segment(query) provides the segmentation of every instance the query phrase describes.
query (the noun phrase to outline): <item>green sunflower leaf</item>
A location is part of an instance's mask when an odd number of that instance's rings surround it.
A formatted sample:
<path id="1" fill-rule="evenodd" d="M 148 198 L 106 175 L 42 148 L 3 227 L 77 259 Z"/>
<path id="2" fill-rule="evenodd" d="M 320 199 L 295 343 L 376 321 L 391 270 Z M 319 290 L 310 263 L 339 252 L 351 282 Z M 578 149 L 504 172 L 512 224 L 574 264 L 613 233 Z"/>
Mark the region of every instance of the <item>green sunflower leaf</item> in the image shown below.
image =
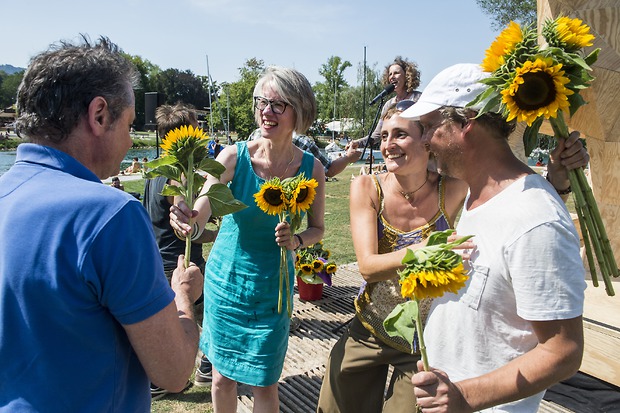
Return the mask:
<path id="1" fill-rule="evenodd" d="M 219 179 L 222 173 L 224 173 L 226 169 L 221 163 L 213 159 L 209 158 L 204 158 L 197 164 L 196 169 L 203 171 Z"/>
<path id="2" fill-rule="evenodd" d="M 180 188 L 178 186 L 166 184 L 162 190 L 161 195 L 166 197 L 169 196 L 184 196 L 186 195 L 184 191 Z"/>
<path id="3" fill-rule="evenodd" d="M 388 334 L 393 337 L 400 337 L 404 339 L 412 345 L 413 345 L 414 334 L 416 330 L 415 323 L 418 313 L 418 301 L 412 300 L 397 305 L 387 317 L 383 323 L 385 329 Z"/>
<path id="4" fill-rule="evenodd" d="M 228 214 L 237 212 L 248 207 L 244 203 L 234 198 L 234 197 L 228 186 L 220 183 L 216 183 L 210 187 L 205 196 L 208 196 L 213 216 L 223 216 Z"/>

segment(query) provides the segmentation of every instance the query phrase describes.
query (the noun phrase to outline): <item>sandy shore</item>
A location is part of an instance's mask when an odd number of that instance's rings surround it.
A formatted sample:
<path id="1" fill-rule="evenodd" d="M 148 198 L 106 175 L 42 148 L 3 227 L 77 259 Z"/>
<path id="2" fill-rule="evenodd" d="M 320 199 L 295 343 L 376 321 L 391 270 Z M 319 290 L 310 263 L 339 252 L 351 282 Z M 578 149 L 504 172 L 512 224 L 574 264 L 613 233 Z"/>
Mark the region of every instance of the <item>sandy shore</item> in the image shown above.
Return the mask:
<path id="1" fill-rule="evenodd" d="M 121 183 L 127 181 L 133 181 L 142 179 L 142 173 L 136 173 L 132 174 L 128 174 L 120 175 L 122 174 L 117 175 Z M 113 176 L 110 177 L 104 180 L 102 180 L 102 182 L 107 184 L 111 183 Z"/>

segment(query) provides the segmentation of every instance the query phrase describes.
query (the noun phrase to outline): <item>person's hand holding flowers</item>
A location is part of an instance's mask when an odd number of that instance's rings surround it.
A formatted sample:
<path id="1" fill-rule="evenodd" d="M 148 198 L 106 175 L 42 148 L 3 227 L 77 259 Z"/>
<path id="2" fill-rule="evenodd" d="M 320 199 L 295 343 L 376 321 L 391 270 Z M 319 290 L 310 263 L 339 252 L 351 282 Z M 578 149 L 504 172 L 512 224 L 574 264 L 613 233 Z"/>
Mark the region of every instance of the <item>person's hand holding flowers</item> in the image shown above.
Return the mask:
<path id="1" fill-rule="evenodd" d="M 455 293 L 464 286 L 468 277 L 465 272 L 461 255 L 453 251 L 454 248 L 467 241 L 471 236 L 459 237 L 448 243 L 448 239 L 455 231 L 451 229 L 432 233 L 428 238 L 426 246 L 415 250 L 407 249 L 406 254 L 402 261 L 405 266 L 403 270 L 399 271 L 401 290 L 401 295 L 410 300 L 398 305 L 384 321 L 384 327 L 387 333 L 393 336 L 399 336 L 408 341 L 413 349 L 416 336 L 419 341 L 419 346 L 426 371 L 429 367 L 423 336 L 423 328 L 421 315 L 419 309 L 419 303 L 422 299 L 441 297 L 445 292 Z"/>
<path id="2" fill-rule="evenodd" d="M 159 176 L 165 176 L 170 181 L 175 183 L 171 185 L 166 184 L 161 192 L 161 196 L 182 196 L 189 211 L 192 211 L 194 203 L 199 196 L 208 196 L 213 216 L 221 216 L 238 211 L 247 207 L 243 203 L 235 199 L 228 187 L 223 184 L 212 185 L 207 193 L 199 195 L 206 181 L 204 174 L 209 174 L 218 178 L 225 171 L 225 167 L 217 161 L 208 158 L 207 146 L 209 139 L 202 129 L 184 125 L 167 133 L 160 145 L 164 152 L 162 157 L 145 164 L 148 170 L 144 175 L 147 180 Z M 191 237 L 186 237 L 185 264 L 189 267 L 191 251 L 191 242 L 199 237 L 204 228 L 197 228 L 196 223 L 192 228 Z M 188 217 L 190 226 L 193 215 Z"/>
<path id="3" fill-rule="evenodd" d="M 276 241 L 280 247 L 280 258 L 278 312 L 282 312 L 282 297 L 286 292 L 287 302 L 287 314 L 292 317 L 292 304 L 290 298 L 290 282 L 288 269 L 289 255 L 289 249 L 292 249 L 292 238 L 301 225 L 302 214 L 309 210 L 314 200 L 318 184 L 315 179 L 306 179 L 302 173 L 294 177 L 282 179 L 274 177 L 264 183 L 254 197 L 257 205 L 261 210 L 269 215 L 279 215 L 280 222 L 276 228 Z"/>
<path id="4" fill-rule="evenodd" d="M 590 28 L 578 19 L 561 16 L 543 23 L 542 35 L 547 44 L 538 46 L 536 30 L 530 26 L 523 28 L 513 22 L 500 34 L 487 51 L 481 67 L 491 75 L 481 82 L 489 87 L 469 105 L 487 101 L 480 113 L 491 112 L 501 113 L 508 121 L 515 120 L 527 123 L 523 139 L 527 157 L 537 143 L 539 129 L 545 119 L 549 122 L 560 145 L 565 144 L 570 137 L 564 114 L 571 116 L 586 103 L 580 94 L 594 79 L 590 73 L 592 64 L 596 62 L 600 49 L 595 49 L 586 55 L 582 49 L 593 45 L 594 37 L 590 32 Z M 593 194 L 582 168 L 569 169 L 570 188 L 560 188 L 560 194 L 572 191 L 575 199 L 575 208 L 578 216 L 593 283 L 597 287 L 596 263 L 600 269 L 608 295 L 615 295 L 610 277 L 618 277 L 619 270 Z"/>

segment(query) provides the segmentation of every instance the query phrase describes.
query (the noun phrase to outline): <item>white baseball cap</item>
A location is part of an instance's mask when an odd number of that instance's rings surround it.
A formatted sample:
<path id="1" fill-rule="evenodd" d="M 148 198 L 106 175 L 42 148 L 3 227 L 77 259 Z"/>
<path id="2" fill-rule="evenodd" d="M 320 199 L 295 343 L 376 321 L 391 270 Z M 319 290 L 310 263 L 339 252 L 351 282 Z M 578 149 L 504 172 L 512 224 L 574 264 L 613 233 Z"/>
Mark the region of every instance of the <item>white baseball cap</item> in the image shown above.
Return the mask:
<path id="1" fill-rule="evenodd" d="M 488 86 L 479 81 L 487 77 L 491 74 L 483 71 L 480 64 L 457 64 L 443 70 L 432 79 L 422 93 L 416 104 L 404 111 L 400 116 L 417 120 L 421 116 L 427 114 L 444 106 L 461 107 L 466 107 L 468 103 L 472 101 L 481 93 L 486 90 Z M 479 110 L 483 108 L 486 100 L 469 107 L 475 110 Z"/>

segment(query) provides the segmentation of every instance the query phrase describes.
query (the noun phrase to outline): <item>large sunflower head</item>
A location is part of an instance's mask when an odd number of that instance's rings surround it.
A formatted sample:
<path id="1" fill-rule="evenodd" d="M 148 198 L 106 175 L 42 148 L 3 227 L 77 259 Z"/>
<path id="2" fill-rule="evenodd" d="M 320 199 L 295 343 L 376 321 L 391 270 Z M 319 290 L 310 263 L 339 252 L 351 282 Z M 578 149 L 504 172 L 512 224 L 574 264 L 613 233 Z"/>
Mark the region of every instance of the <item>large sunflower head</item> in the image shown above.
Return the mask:
<path id="1" fill-rule="evenodd" d="M 595 38 L 590 32 L 590 27 L 577 18 L 570 18 L 562 16 L 554 20 L 547 20 L 544 25 L 542 30 L 543 36 L 549 45 L 553 47 L 559 47 L 564 49 L 568 52 L 573 52 L 587 46 L 592 46 Z"/>
<path id="2" fill-rule="evenodd" d="M 507 122 L 515 118 L 519 121 L 525 121 L 529 127 L 538 117 L 543 116 L 547 119 L 556 117 L 558 110 L 565 110 L 569 108 L 568 96 L 575 93 L 564 86 L 571 81 L 566 77 L 561 64 L 555 64 L 551 58 L 538 57 L 533 61 L 527 61 L 520 67 L 516 69 L 514 77 L 508 88 L 502 90 L 502 101 L 505 105 L 508 112 Z"/>
<path id="3" fill-rule="evenodd" d="M 290 204 L 291 213 L 294 214 L 308 210 L 312 204 L 316 195 L 316 189 L 318 185 L 317 181 L 314 179 L 309 180 L 302 178 L 293 189 L 291 199 L 289 200 Z"/>
<path id="4" fill-rule="evenodd" d="M 164 156 L 175 156 L 182 164 L 187 159 L 190 153 L 193 153 L 195 159 L 201 159 L 207 156 L 208 153 L 206 147 L 209 139 L 202 129 L 194 127 L 190 125 L 184 125 L 168 132 L 160 145 L 164 152 Z"/>
<path id="5" fill-rule="evenodd" d="M 467 276 L 461 261 L 458 265 L 450 269 L 431 268 L 417 272 L 412 272 L 400 279 L 401 289 L 401 294 L 404 298 L 415 299 L 419 300 L 430 297 L 434 298 L 443 296 L 446 292 L 456 293 L 460 288 L 464 287 Z"/>
<path id="6" fill-rule="evenodd" d="M 485 52 L 485 57 L 482 63 L 482 67 L 485 72 L 493 72 L 495 71 L 505 64 L 507 57 L 514 52 L 516 45 L 523 40 L 523 33 L 520 26 L 512 20 L 506 29 L 505 28 Z"/>
<path id="7" fill-rule="evenodd" d="M 264 183 L 261 187 L 258 193 L 254 194 L 255 201 L 260 209 L 264 212 L 270 215 L 278 215 L 284 212 L 287 208 L 286 198 L 282 187 L 279 182 L 275 182 L 271 180 Z"/>

